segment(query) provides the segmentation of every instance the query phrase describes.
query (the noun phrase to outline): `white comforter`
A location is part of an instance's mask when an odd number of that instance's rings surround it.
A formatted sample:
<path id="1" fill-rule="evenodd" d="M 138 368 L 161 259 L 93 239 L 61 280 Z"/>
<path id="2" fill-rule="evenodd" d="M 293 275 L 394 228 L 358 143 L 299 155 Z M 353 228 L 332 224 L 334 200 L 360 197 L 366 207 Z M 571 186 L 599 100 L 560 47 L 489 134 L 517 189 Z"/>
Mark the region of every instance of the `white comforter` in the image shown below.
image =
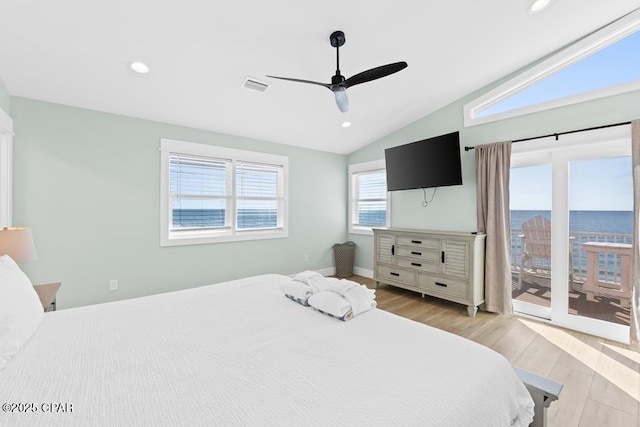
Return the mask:
<path id="1" fill-rule="evenodd" d="M 286 299 L 277 287 L 289 278 L 274 274 L 125 301 L 47 313 L 41 326 L 0 375 L 0 403 L 4 412 L 0 412 L 0 425 L 120 426 L 165 425 L 211 426 L 248 425 L 340 425 L 491 426 L 528 425 L 532 416 L 532 400 L 507 361 L 494 351 L 454 335 L 375 309 L 344 323 Z"/>

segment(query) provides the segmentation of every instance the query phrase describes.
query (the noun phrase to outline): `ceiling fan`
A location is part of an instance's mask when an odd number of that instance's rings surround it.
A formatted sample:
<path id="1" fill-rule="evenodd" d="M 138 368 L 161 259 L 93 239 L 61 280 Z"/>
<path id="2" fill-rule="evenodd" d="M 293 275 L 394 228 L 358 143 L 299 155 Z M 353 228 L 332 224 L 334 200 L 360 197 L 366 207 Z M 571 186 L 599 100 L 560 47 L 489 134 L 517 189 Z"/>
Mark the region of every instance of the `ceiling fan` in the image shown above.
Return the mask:
<path id="1" fill-rule="evenodd" d="M 336 48 L 336 56 L 337 60 L 336 73 L 331 79 L 331 83 L 328 84 L 307 80 L 266 75 L 268 77 L 297 82 L 319 85 L 328 88 L 334 93 L 337 105 L 341 112 L 347 112 L 349 108 L 348 99 L 346 93 L 346 89 L 352 86 L 385 77 L 402 70 L 407 67 L 407 63 L 403 61 L 385 65 L 370 69 L 354 75 L 347 79 L 340 73 L 339 60 L 339 47 L 345 44 L 345 34 L 341 31 L 335 31 L 330 36 L 330 45 Z"/>

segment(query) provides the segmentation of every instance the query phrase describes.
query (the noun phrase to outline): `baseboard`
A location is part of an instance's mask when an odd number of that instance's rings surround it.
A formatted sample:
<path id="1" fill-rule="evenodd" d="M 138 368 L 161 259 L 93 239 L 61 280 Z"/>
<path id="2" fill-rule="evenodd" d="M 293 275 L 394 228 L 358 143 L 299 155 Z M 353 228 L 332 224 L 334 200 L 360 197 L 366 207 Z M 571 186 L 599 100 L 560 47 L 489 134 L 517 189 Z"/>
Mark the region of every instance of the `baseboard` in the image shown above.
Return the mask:
<path id="1" fill-rule="evenodd" d="M 368 278 L 373 278 L 373 271 L 371 270 L 358 267 L 354 267 L 354 273 L 357 275 L 362 276 Z"/>
<path id="2" fill-rule="evenodd" d="M 321 274 L 326 277 L 327 276 L 331 276 L 335 275 L 336 269 L 335 267 L 329 267 L 327 268 L 315 270 L 317 272 Z"/>
<path id="3" fill-rule="evenodd" d="M 353 271 L 354 274 L 368 278 L 373 278 L 373 272 L 374 271 L 358 267 L 354 267 Z M 325 276 L 331 276 L 335 275 L 336 271 L 336 267 L 328 267 L 328 268 L 313 270 Z"/>

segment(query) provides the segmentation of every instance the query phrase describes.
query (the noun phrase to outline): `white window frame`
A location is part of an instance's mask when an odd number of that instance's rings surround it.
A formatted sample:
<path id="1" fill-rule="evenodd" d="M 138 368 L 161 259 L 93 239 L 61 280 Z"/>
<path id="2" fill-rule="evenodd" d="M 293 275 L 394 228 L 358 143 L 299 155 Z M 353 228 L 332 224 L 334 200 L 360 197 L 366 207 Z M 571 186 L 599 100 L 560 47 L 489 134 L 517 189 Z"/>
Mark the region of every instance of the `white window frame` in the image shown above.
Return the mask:
<path id="1" fill-rule="evenodd" d="M 0 108 L 0 228 L 7 227 L 12 225 L 12 175 L 13 143 L 13 122 L 10 116 L 4 110 Z"/>
<path id="2" fill-rule="evenodd" d="M 357 203 L 356 196 L 356 178 L 358 174 L 366 172 L 372 172 L 382 170 L 386 170 L 386 164 L 384 159 L 369 162 L 353 164 L 349 165 L 348 169 L 349 187 L 348 195 L 349 199 L 348 219 L 349 223 L 348 232 L 354 234 L 374 235 L 371 226 L 362 226 L 355 224 L 353 220 L 355 213 L 355 207 Z M 391 201 L 390 192 L 386 191 L 386 223 L 384 227 L 380 226 L 374 227 L 373 228 L 389 228 L 391 223 Z"/>
<path id="3" fill-rule="evenodd" d="M 288 237 L 288 157 L 265 153 L 161 138 L 160 217 L 160 246 L 186 245 L 282 238 Z M 231 181 L 230 186 L 232 193 L 230 211 L 230 227 L 202 230 L 171 230 L 172 208 L 170 190 L 170 158 L 172 154 L 201 157 L 215 159 L 229 159 L 232 164 Z M 236 229 L 235 162 L 246 162 L 259 164 L 276 165 L 282 167 L 282 195 L 279 206 L 278 228 L 240 230 Z"/>
<path id="4" fill-rule="evenodd" d="M 640 30 L 640 9 L 639 9 L 588 36 L 526 71 L 500 85 L 463 106 L 465 127 L 502 120 L 569 105 L 633 91 L 640 89 L 640 80 L 616 85 L 515 109 L 482 117 L 478 116 L 481 111 L 542 80 L 560 71 Z"/>

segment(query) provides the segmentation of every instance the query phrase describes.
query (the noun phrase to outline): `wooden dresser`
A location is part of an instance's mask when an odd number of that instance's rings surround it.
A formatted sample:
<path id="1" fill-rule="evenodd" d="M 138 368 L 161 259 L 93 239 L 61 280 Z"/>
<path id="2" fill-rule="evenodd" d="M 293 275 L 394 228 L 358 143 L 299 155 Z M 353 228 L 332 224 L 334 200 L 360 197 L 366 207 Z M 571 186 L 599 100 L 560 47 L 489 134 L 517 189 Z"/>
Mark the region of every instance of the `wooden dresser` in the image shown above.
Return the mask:
<path id="1" fill-rule="evenodd" d="M 432 296 L 467 305 L 469 316 L 475 316 L 478 306 L 484 302 L 484 278 L 485 234 L 405 229 L 374 229 L 374 281 L 380 282 Z"/>

